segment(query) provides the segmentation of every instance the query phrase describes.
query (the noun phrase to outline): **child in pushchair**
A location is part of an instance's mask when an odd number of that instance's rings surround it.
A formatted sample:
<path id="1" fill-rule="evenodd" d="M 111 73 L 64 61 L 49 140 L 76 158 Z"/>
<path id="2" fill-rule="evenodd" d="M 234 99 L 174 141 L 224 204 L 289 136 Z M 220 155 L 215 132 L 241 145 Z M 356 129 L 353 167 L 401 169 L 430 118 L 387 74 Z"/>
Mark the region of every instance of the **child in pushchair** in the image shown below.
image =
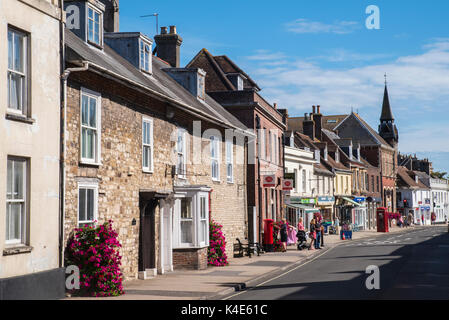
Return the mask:
<path id="1" fill-rule="evenodd" d="M 297 236 L 296 234 L 298 241 L 297 248 L 298 250 L 302 250 L 306 248 L 308 248 L 307 243 L 306 233 L 304 230 L 300 230 L 298 231 L 297 232 Z"/>

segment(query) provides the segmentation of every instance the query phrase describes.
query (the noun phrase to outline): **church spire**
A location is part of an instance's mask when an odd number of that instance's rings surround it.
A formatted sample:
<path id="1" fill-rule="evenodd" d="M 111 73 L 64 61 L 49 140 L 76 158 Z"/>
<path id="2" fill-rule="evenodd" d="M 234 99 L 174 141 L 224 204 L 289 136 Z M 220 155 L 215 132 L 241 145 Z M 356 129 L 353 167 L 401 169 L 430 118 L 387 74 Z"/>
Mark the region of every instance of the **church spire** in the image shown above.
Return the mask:
<path id="1" fill-rule="evenodd" d="M 381 119 L 380 117 L 381 122 L 386 121 L 394 121 L 394 119 L 390 105 L 389 100 L 387 85 L 386 74 L 385 75 L 385 86 L 383 102 L 382 108 Z"/>

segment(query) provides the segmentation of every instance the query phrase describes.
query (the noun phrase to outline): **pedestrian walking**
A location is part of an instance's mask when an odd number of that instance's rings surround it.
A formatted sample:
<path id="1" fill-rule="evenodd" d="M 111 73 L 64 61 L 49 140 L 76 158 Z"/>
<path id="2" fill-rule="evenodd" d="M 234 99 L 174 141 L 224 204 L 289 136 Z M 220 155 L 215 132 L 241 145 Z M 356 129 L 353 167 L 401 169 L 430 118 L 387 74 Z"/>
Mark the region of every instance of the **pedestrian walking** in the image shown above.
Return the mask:
<path id="1" fill-rule="evenodd" d="M 299 218 L 298 226 L 297 227 L 298 231 L 304 231 L 303 218 Z"/>
<path id="2" fill-rule="evenodd" d="M 335 231 L 335 235 L 336 233 L 338 236 L 339 232 L 339 223 L 340 225 L 339 220 L 337 216 L 334 222 Z"/>
<path id="3" fill-rule="evenodd" d="M 320 244 L 321 244 L 321 240 L 322 230 L 321 231 L 322 226 L 321 222 L 317 219 L 316 218 L 315 225 L 316 234 L 315 243 L 315 249 L 321 249 Z"/>
<path id="4" fill-rule="evenodd" d="M 310 221 L 309 232 L 309 237 L 311 240 L 309 247 L 309 250 L 315 250 L 314 245 L 315 240 L 316 242 L 316 238 L 315 219 L 313 219 Z"/>
<path id="5" fill-rule="evenodd" d="M 287 241 L 288 237 L 287 230 L 288 226 L 286 220 L 287 219 L 282 219 L 282 222 L 280 230 L 281 241 L 283 248 L 282 252 L 285 252 L 287 249 Z"/>
<path id="6" fill-rule="evenodd" d="M 408 217 L 408 226 L 411 226 L 413 221 L 413 215 L 410 211 Z"/>

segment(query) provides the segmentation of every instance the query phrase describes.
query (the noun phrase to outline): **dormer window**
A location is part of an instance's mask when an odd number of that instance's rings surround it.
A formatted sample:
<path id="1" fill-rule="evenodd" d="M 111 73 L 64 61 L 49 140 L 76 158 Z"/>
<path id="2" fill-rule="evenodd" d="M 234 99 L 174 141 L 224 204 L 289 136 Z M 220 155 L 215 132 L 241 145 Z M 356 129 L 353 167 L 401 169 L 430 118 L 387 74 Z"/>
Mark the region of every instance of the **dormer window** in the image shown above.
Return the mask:
<path id="1" fill-rule="evenodd" d="M 237 73 L 229 73 L 231 74 L 227 74 L 228 79 L 229 79 L 234 86 L 235 86 L 236 90 L 240 91 L 244 89 L 244 80 L 241 74 Z"/>
<path id="2" fill-rule="evenodd" d="M 324 155 L 324 158 L 327 162 L 328 158 L 328 151 L 327 146 L 326 146 L 323 151 Z"/>
<path id="3" fill-rule="evenodd" d="M 205 98 L 205 76 L 202 74 L 198 73 L 198 84 L 197 97 L 200 99 L 204 100 Z"/>
<path id="4" fill-rule="evenodd" d="M 320 161 L 320 151 L 321 150 L 317 149 L 315 151 L 315 159 L 316 163 L 319 163 Z"/>
<path id="5" fill-rule="evenodd" d="M 97 10 L 96 10 L 90 6 L 88 6 L 88 17 L 87 22 L 88 20 L 87 29 L 88 41 L 98 46 L 102 46 L 102 19 L 103 17 L 101 12 Z"/>
<path id="6" fill-rule="evenodd" d="M 338 149 L 335 154 L 335 160 L 338 164 L 340 161 L 340 155 Z"/>
<path id="7" fill-rule="evenodd" d="M 148 43 L 142 40 L 140 40 L 140 69 L 145 72 L 150 73 L 151 73 L 152 69 L 151 68 L 151 45 Z"/>

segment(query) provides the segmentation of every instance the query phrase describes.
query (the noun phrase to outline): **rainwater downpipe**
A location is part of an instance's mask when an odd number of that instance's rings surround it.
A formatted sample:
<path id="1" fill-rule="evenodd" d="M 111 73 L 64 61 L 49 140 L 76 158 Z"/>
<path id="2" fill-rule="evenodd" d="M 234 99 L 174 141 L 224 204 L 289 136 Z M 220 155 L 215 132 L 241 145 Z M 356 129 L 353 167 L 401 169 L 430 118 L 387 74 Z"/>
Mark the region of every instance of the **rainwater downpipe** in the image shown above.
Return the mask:
<path id="1" fill-rule="evenodd" d="M 61 113 L 63 115 L 63 119 L 60 124 L 60 128 L 61 146 L 60 151 L 61 155 L 60 160 L 60 210 L 60 249 L 59 266 L 61 269 L 64 265 L 64 241 L 65 237 L 64 233 L 65 219 L 65 199 L 66 177 L 65 167 L 66 151 L 66 137 L 67 115 L 67 81 L 70 73 L 74 72 L 78 72 L 87 71 L 89 67 L 89 62 L 83 61 L 83 67 L 70 68 L 64 69 L 65 65 L 64 60 L 62 64 L 64 70 L 61 76 L 63 91 L 61 99 L 63 100 L 61 105 L 63 109 Z M 63 52 L 63 59 L 65 59 L 65 56 Z M 64 46 L 62 50 L 64 51 Z M 61 41 L 64 43 L 64 40 Z"/>

